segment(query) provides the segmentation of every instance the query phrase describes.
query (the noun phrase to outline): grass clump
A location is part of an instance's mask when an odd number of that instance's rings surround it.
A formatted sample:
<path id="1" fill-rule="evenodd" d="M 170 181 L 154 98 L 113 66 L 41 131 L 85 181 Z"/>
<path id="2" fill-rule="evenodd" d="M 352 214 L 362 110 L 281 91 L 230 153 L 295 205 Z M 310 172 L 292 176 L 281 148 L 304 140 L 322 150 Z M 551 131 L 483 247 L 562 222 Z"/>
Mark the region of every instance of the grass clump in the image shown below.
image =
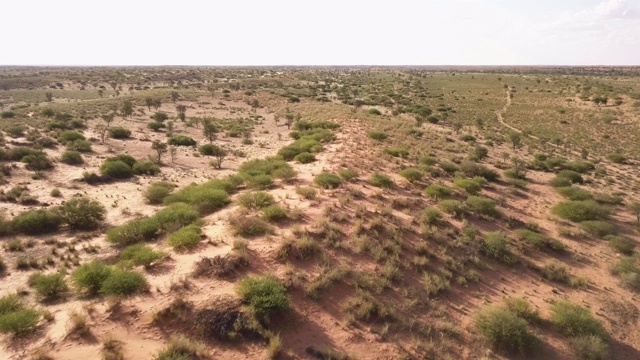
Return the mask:
<path id="1" fill-rule="evenodd" d="M 392 178 L 385 174 L 377 172 L 374 172 L 369 179 L 369 183 L 373 186 L 379 187 L 382 188 L 392 188 L 395 184 Z"/>
<path id="2" fill-rule="evenodd" d="M 275 204 L 262 208 L 262 214 L 264 219 L 270 222 L 275 222 L 283 220 L 287 217 L 287 211 L 279 205 Z"/>
<path id="3" fill-rule="evenodd" d="M 62 217 L 56 212 L 43 209 L 38 209 L 24 212 L 14 217 L 9 226 L 12 231 L 30 235 L 35 235 L 53 232 L 57 231 L 63 221 Z"/>
<path id="4" fill-rule="evenodd" d="M 107 230 L 106 235 L 109 242 L 119 246 L 123 246 L 132 244 L 143 241 L 150 240 L 156 237 L 160 229 L 160 225 L 159 222 L 152 218 L 141 218 L 131 220 L 120 226 Z"/>
<path id="5" fill-rule="evenodd" d="M 438 202 L 438 207 L 446 213 L 453 215 L 455 217 L 459 217 L 463 216 L 466 212 L 466 208 L 465 204 L 460 201 L 456 200 L 445 199 Z"/>
<path id="6" fill-rule="evenodd" d="M 220 209 L 230 203 L 229 192 L 235 190 L 236 186 L 227 180 L 218 180 L 216 179 L 200 185 L 189 185 L 181 189 L 177 192 L 164 198 L 164 204 L 167 205 L 178 202 L 182 202 L 190 204 L 196 207 L 201 214 L 206 214 L 214 212 Z"/>
<path id="7" fill-rule="evenodd" d="M 385 132 L 376 130 L 372 130 L 367 133 L 367 136 L 371 139 L 378 141 L 382 141 L 388 138 L 388 136 Z"/>
<path id="8" fill-rule="evenodd" d="M 551 306 L 551 322 L 562 332 L 569 336 L 596 336 L 602 339 L 606 339 L 607 335 L 605 330 L 600 321 L 593 317 L 589 310 L 578 305 L 565 300 L 559 300 Z"/>
<path id="9" fill-rule="evenodd" d="M 152 250 L 154 249 L 149 246 L 141 244 L 134 244 L 122 250 L 119 256 L 120 262 L 137 266 L 143 266 L 148 269 L 151 265 L 164 258 L 165 258 L 166 254 L 160 251 Z"/>
<path id="10" fill-rule="evenodd" d="M 594 237 L 602 238 L 608 235 L 615 235 L 616 231 L 614 226 L 608 222 L 599 220 L 592 220 L 590 221 L 585 221 L 580 223 L 580 228 L 587 234 Z"/>
<path id="11" fill-rule="evenodd" d="M 71 165 L 76 165 L 84 163 L 84 161 L 80 152 L 71 150 L 66 150 L 61 156 L 60 161 L 66 164 Z"/>
<path id="12" fill-rule="evenodd" d="M 483 246 L 482 251 L 488 256 L 505 262 L 510 263 L 514 261 L 510 252 L 508 248 L 509 243 L 509 239 L 501 233 L 497 232 L 489 232 L 485 234 Z"/>
<path id="13" fill-rule="evenodd" d="M 351 168 L 344 168 L 340 170 L 339 169 L 338 174 L 339 176 L 346 181 L 351 182 L 357 179 L 358 177 L 358 172 Z"/>
<path id="14" fill-rule="evenodd" d="M 320 186 L 325 189 L 334 189 L 340 186 L 342 182 L 339 176 L 335 174 L 327 172 L 323 172 L 314 178 L 314 182 Z"/>
<path id="15" fill-rule="evenodd" d="M 597 220 L 605 218 L 609 215 L 609 210 L 596 202 L 591 200 L 584 200 L 582 201 L 565 201 L 557 204 L 550 210 L 553 214 L 567 220 L 574 222 L 580 222 L 593 220 Z"/>
<path id="16" fill-rule="evenodd" d="M 438 200 L 451 195 L 452 191 L 451 189 L 445 186 L 437 184 L 431 184 L 425 188 L 424 193 L 426 195 L 436 200 Z"/>
<path id="17" fill-rule="evenodd" d="M 15 307 L 7 311 L 0 310 L 0 333 L 9 333 L 15 336 L 21 336 L 31 332 L 36 328 L 42 315 L 41 311 L 27 307 L 20 299 L 20 303 L 15 303 Z M 8 295 L 0 299 L 0 306 L 2 306 L 5 299 L 16 295 Z M 13 299 L 9 299 L 9 301 L 14 301 Z"/>
<path id="18" fill-rule="evenodd" d="M 298 154 L 293 158 L 293 160 L 302 164 L 305 164 L 313 162 L 316 160 L 315 155 L 311 153 L 307 152 L 303 152 Z"/>
<path id="19" fill-rule="evenodd" d="M 299 195 L 306 199 L 311 200 L 312 200 L 316 199 L 317 195 L 317 190 L 311 187 L 296 187 L 295 192 Z"/>
<path id="20" fill-rule="evenodd" d="M 474 315 L 474 321 L 477 328 L 488 343 L 495 349 L 511 353 L 515 352 L 524 353 L 530 353 L 535 347 L 538 342 L 536 337 L 529 332 L 527 320 L 519 316 L 517 312 L 497 306 L 487 306 Z"/>
<path id="21" fill-rule="evenodd" d="M 249 215 L 245 212 L 239 211 L 229 217 L 229 222 L 235 234 L 246 237 L 251 237 L 265 235 L 273 232 L 272 227 L 264 220 L 256 216 Z"/>
<path id="22" fill-rule="evenodd" d="M 276 157 L 270 157 L 263 159 L 256 159 L 245 162 L 239 168 L 239 173 L 249 186 L 256 188 L 264 188 L 268 187 L 272 184 L 273 178 L 277 178 L 288 181 L 296 177 L 296 173 L 291 166 L 283 159 Z"/>
<path id="23" fill-rule="evenodd" d="M 496 208 L 495 202 L 491 199 L 486 197 L 476 196 L 469 196 L 465 202 L 465 205 L 468 210 L 479 215 L 494 217 L 499 217 L 500 213 Z"/>
<path id="24" fill-rule="evenodd" d="M 577 359 L 596 360 L 603 360 L 611 358 L 608 345 L 601 337 L 593 335 L 582 335 L 580 336 L 572 337 L 569 341 L 569 347 Z"/>
<path id="25" fill-rule="evenodd" d="M 515 232 L 519 239 L 524 241 L 528 244 L 540 250 L 547 249 L 555 251 L 562 251 L 566 250 L 567 246 L 563 243 L 544 234 L 539 233 L 528 229 L 519 229 L 515 231 Z"/>
<path id="26" fill-rule="evenodd" d="M 398 174 L 403 177 L 408 181 L 411 183 L 418 181 L 422 179 L 423 175 L 422 171 L 419 170 L 415 168 L 404 168 L 406 169 L 400 170 Z"/>
<path id="27" fill-rule="evenodd" d="M 385 153 L 394 157 L 407 158 L 409 155 L 409 151 L 403 148 L 385 148 L 384 151 Z"/>
<path id="28" fill-rule="evenodd" d="M 169 235 L 168 244 L 174 248 L 179 250 L 190 249 L 196 247 L 200 243 L 201 239 L 201 230 L 200 226 L 193 224 L 186 226 Z"/>
<path id="29" fill-rule="evenodd" d="M 207 353 L 206 346 L 203 344 L 189 339 L 182 335 L 173 335 L 170 339 L 164 349 L 153 358 L 155 360 L 192 360 L 205 359 Z"/>
<path id="30" fill-rule="evenodd" d="M 237 200 L 239 204 L 248 209 L 252 210 L 261 209 L 269 206 L 275 203 L 274 197 L 270 194 L 266 192 L 262 191 L 256 191 L 254 192 L 250 192 L 244 193 L 238 196 Z"/>
<path id="31" fill-rule="evenodd" d="M 84 264 L 77 268 L 71 275 L 72 282 L 78 290 L 86 292 L 90 295 L 94 295 L 98 293 L 104 281 L 110 276 L 112 269 L 103 262 L 99 260 L 94 260 L 94 261 Z"/>
<path id="32" fill-rule="evenodd" d="M 144 194 L 144 196 L 149 204 L 162 204 L 165 198 L 170 195 L 175 187 L 175 185 L 165 181 L 159 181 L 151 184 L 147 189 Z"/>
<path id="33" fill-rule="evenodd" d="M 468 194 L 472 195 L 476 195 L 478 193 L 482 190 L 482 185 L 478 182 L 472 179 L 455 179 L 453 185 L 456 187 L 462 189 Z"/>
<path id="34" fill-rule="evenodd" d="M 278 312 L 288 309 L 289 305 L 289 299 L 286 293 L 285 287 L 275 277 L 267 276 L 262 277 L 247 277 L 239 281 L 236 287 L 236 292 L 244 302 L 257 315 L 268 319 L 272 315 Z"/>
<path id="35" fill-rule="evenodd" d="M 158 164 L 152 161 L 137 161 L 132 167 L 133 174 L 138 175 L 146 175 L 153 176 L 158 174 L 161 172 L 160 168 Z"/>
<path id="36" fill-rule="evenodd" d="M 640 291 L 640 255 L 636 254 L 632 256 L 626 256 L 621 258 L 614 266 L 611 271 L 614 275 L 620 278 L 623 284 L 628 288 L 635 291 Z"/>
<path id="37" fill-rule="evenodd" d="M 566 198 L 570 200 L 576 201 L 591 200 L 593 199 L 593 195 L 587 190 L 578 187 L 570 186 L 565 187 L 556 187 L 556 191 L 561 195 Z"/>
<path id="38" fill-rule="evenodd" d="M 608 235 L 603 238 L 608 241 L 610 246 L 618 252 L 625 255 L 633 255 L 634 251 L 636 245 L 634 241 L 626 237 L 618 235 Z"/>
<path id="39" fill-rule="evenodd" d="M 147 282 L 143 275 L 137 272 L 119 269 L 116 268 L 112 270 L 107 278 L 102 283 L 100 287 L 100 293 L 109 296 L 114 296 L 118 297 L 123 296 L 129 296 L 141 292 L 147 288 Z"/>
<path id="40" fill-rule="evenodd" d="M 30 277 L 28 282 L 30 286 L 34 288 L 41 299 L 45 301 L 49 301 L 59 299 L 65 296 L 68 292 L 69 288 L 66 282 L 64 274 L 58 273 L 46 275 L 41 273 L 35 273 Z"/>

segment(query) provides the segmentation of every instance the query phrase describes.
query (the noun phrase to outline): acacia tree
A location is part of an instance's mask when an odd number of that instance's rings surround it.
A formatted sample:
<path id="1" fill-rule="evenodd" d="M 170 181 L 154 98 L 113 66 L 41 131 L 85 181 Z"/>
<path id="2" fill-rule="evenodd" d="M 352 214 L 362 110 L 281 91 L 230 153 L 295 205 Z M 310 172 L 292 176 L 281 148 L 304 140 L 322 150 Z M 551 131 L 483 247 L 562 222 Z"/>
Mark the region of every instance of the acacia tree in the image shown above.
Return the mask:
<path id="1" fill-rule="evenodd" d="M 186 111 L 187 107 L 185 105 L 179 104 L 181 105 L 176 105 L 176 110 L 178 114 L 178 118 L 182 121 L 184 122 L 186 118 Z"/>
<path id="2" fill-rule="evenodd" d="M 218 131 L 218 129 L 215 123 L 210 119 L 204 119 L 202 120 L 203 130 L 203 134 L 209 141 L 211 143 L 217 138 L 216 134 Z"/>
<path id="3" fill-rule="evenodd" d="M 214 151 L 210 154 L 216 158 L 213 162 L 212 160 L 212 165 L 217 169 L 221 169 L 221 165 L 224 158 L 226 157 L 227 153 L 224 149 L 216 145 L 213 145 L 212 150 Z"/>
<path id="4" fill-rule="evenodd" d="M 162 154 L 166 153 L 168 150 L 168 145 L 165 143 L 156 140 L 152 142 L 151 148 L 156 151 L 157 155 L 157 159 L 156 160 L 157 164 L 161 164 L 161 160 Z"/>
<path id="5" fill-rule="evenodd" d="M 125 100 L 122 105 L 121 109 L 122 115 L 124 118 L 129 117 L 133 114 L 133 103 L 129 100 Z"/>
<path id="6" fill-rule="evenodd" d="M 98 124 L 95 128 L 96 132 L 98 133 L 100 138 L 101 144 L 104 144 L 108 130 L 109 127 L 105 124 L 101 123 L 102 124 Z"/>

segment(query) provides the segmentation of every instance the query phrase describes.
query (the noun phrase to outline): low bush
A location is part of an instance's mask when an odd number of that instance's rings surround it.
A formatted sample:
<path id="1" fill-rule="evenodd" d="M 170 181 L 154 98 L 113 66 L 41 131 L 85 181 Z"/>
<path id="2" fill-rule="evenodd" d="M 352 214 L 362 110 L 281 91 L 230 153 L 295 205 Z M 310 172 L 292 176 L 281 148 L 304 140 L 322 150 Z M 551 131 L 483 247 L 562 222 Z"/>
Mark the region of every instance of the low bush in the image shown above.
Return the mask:
<path id="1" fill-rule="evenodd" d="M 162 204 L 165 198 L 170 195 L 173 190 L 176 186 L 168 182 L 162 181 L 156 182 L 151 184 L 147 189 L 144 194 L 144 196 L 149 204 Z"/>
<path id="2" fill-rule="evenodd" d="M 34 235 L 55 232 L 58 230 L 63 221 L 63 219 L 55 212 L 43 209 L 38 209 L 24 212 L 19 214 L 11 221 L 10 228 L 14 231 L 25 234 Z"/>
<path id="3" fill-rule="evenodd" d="M 509 242 L 508 238 L 502 234 L 498 232 L 489 232 L 485 234 L 483 247 L 483 251 L 486 255 L 502 261 L 508 262 L 512 261 L 510 252 L 508 248 Z"/>
<path id="4" fill-rule="evenodd" d="M 428 208 L 423 211 L 423 212 L 421 221 L 423 225 L 431 227 L 436 226 L 442 219 L 442 214 L 440 211 L 435 208 Z"/>
<path id="5" fill-rule="evenodd" d="M 55 300 L 63 297 L 69 292 L 69 288 L 65 280 L 64 274 L 60 273 L 56 273 L 47 275 L 40 273 L 34 273 L 29 279 L 29 285 L 34 288 L 41 299 L 46 301 Z"/>
<path id="6" fill-rule="evenodd" d="M 207 359 L 207 349 L 204 344 L 191 340 L 181 335 L 173 335 L 165 347 L 152 360 L 190 360 Z"/>
<path id="7" fill-rule="evenodd" d="M 76 140 L 71 142 L 67 142 L 66 145 L 67 150 L 77 151 L 82 152 L 91 152 L 92 150 L 92 144 L 90 141 L 84 140 Z"/>
<path id="8" fill-rule="evenodd" d="M 453 215 L 455 217 L 459 217 L 463 216 L 466 212 L 466 206 L 461 202 L 457 200 L 452 200 L 446 199 L 438 202 L 438 207 L 446 213 Z"/>
<path id="9" fill-rule="evenodd" d="M 183 135 L 174 135 L 166 142 L 170 145 L 177 146 L 181 146 L 194 147 L 198 144 L 197 143 L 193 138 Z"/>
<path id="10" fill-rule="evenodd" d="M 566 284 L 570 284 L 571 276 L 566 267 L 560 263 L 554 260 L 550 260 L 545 263 L 541 270 L 542 272 L 542 276 L 547 279 L 553 281 L 560 283 Z"/>
<path id="11" fill-rule="evenodd" d="M 374 186 L 384 188 L 391 188 L 394 186 L 394 182 L 392 178 L 385 174 L 377 172 L 374 172 L 369 179 L 369 183 Z"/>
<path id="12" fill-rule="evenodd" d="M 400 170 L 398 174 L 403 177 L 408 181 L 412 183 L 416 181 L 418 181 L 422 179 L 423 175 L 422 171 L 419 170 L 415 168 L 406 168 L 402 170 Z"/>
<path id="13" fill-rule="evenodd" d="M 107 175 L 113 178 L 118 179 L 124 179 L 129 178 L 133 176 L 133 170 L 131 166 L 120 160 L 114 161 L 108 161 L 103 164 L 100 169 L 102 175 Z"/>
<path id="14" fill-rule="evenodd" d="M 616 232 L 615 227 L 611 224 L 609 222 L 597 220 L 592 220 L 590 221 L 585 221 L 580 223 L 580 228 L 586 233 L 591 236 L 596 237 L 602 238 L 608 235 L 614 235 Z"/>
<path id="15" fill-rule="evenodd" d="M 139 219 L 133 219 L 120 226 L 107 230 L 106 235 L 108 241 L 113 244 L 120 246 L 130 245 L 138 242 L 150 240 L 154 238 L 158 235 L 160 228 L 160 224 L 155 218 L 143 218 Z"/>
<path id="16" fill-rule="evenodd" d="M 339 176 L 346 181 L 351 182 L 357 179 L 358 177 L 358 173 L 354 170 L 350 168 L 344 168 L 340 170 L 339 169 L 338 174 Z"/>
<path id="17" fill-rule="evenodd" d="M 624 286 L 632 290 L 636 291 L 640 291 L 640 255 L 635 254 L 631 256 L 627 256 L 620 258 L 618 262 L 614 266 L 611 271 L 614 275 L 620 278 Z"/>
<path id="18" fill-rule="evenodd" d="M 193 224 L 186 226 L 169 235 L 168 244 L 174 248 L 179 250 L 190 249 L 196 247 L 200 243 L 201 239 L 201 231 L 200 226 Z"/>
<path id="19" fill-rule="evenodd" d="M 160 251 L 155 250 L 149 246 L 140 244 L 136 244 L 127 247 L 120 252 L 119 259 L 123 263 L 138 266 L 143 266 L 147 268 L 161 259 L 165 258 L 166 254 Z"/>
<path id="20" fill-rule="evenodd" d="M 487 342 L 494 348 L 501 351 L 527 353 L 531 352 L 536 346 L 538 342 L 534 335 L 529 332 L 527 321 L 513 312 L 503 308 L 494 306 L 489 306 L 480 310 L 474 317 L 474 321 L 476 326 Z"/>
<path id="21" fill-rule="evenodd" d="M 80 133 L 76 131 L 70 130 L 66 130 L 68 131 L 64 131 L 59 134 L 57 139 L 61 144 L 66 145 L 67 143 L 79 140 L 85 140 L 85 136 Z"/>
<path id="22" fill-rule="evenodd" d="M 475 195 L 481 191 L 482 190 L 482 186 L 477 181 L 470 179 L 455 179 L 453 185 L 456 187 L 462 189 L 467 193 L 471 195 Z"/>
<path id="23" fill-rule="evenodd" d="M 383 150 L 385 153 L 394 157 L 407 158 L 409 155 L 409 151 L 403 148 L 387 148 Z"/>
<path id="24" fill-rule="evenodd" d="M 577 359 L 598 360 L 603 360 L 610 359 L 611 357 L 607 343 L 600 337 L 592 335 L 583 335 L 574 337 L 569 340 L 569 347 Z"/>
<path id="25" fill-rule="evenodd" d="M 42 315 L 41 312 L 27 306 L 21 298 L 17 295 L 6 295 L 0 299 L 0 333 L 10 333 L 17 337 L 33 331 L 37 326 Z"/>
<path id="26" fill-rule="evenodd" d="M 314 200 L 317 196 L 317 192 L 314 188 L 310 187 L 296 187 L 296 193 L 306 199 L 310 200 Z"/>
<path id="27" fill-rule="evenodd" d="M 555 215 L 573 222 L 580 222 L 607 218 L 609 214 L 609 210 L 596 202 L 591 200 L 586 200 L 582 201 L 567 201 L 556 204 L 550 211 Z"/>
<path id="28" fill-rule="evenodd" d="M 313 162 L 316 160 L 315 155 L 311 153 L 307 152 L 303 152 L 298 154 L 292 159 L 302 164 L 305 164 Z"/>
<path id="29" fill-rule="evenodd" d="M 75 165 L 82 164 L 84 161 L 80 152 L 76 151 L 68 150 L 61 155 L 61 157 L 60 161 L 66 164 L 73 165 Z"/>
<path id="30" fill-rule="evenodd" d="M 617 235 L 608 235 L 603 238 L 608 241 L 610 246 L 620 253 L 626 255 L 633 255 L 636 244 L 633 240 L 623 236 Z"/>
<path id="31" fill-rule="evenodd" d="M 229 222 L 235 234 L 246 237 L 261 236 L 272 232 L 273 230 L 271 226 L 267 222 L 260 218 L 255 216 L 251 216 L 243 212 L 237 212 L 229 217 Z"/>
<path id="32" fill-rule="evenodd" d="M 425 188 L 424 193 L 426 195 L 437 200 L 447 197 L 451 195 L 452 191 L 451 189 L 445 186 L 437 184 L 431 184 Z"/>
<path id="33" fill-rule="evenodd" d="M 381 141 L 385 140 L 388 136 L 385 132 L 376 130 L 371 130 L 373 131 L 369 131 L 367 134 L 368 137 L 374 140 Z"/>
<path id="34" fill-rule="evenodd" d="M 342 182 L 339 176 L 335 174 L 327 172 L 323 172 L 314 178 L 314 182 L 320 186 L 325 189 L 334 189 L 340 186 Z"/>
<path id="35" fill-rule="evenodd" d="M 151 176 L 159 174 L 161 171 L 159 165 L 154 162 L 150 161 L 139 161 L 134 164 L 132 168 L 132 172 L 137 175 L 149 175 Z"/>
<path id="36" fill-rule="evenodd" d="M 178 202 L 184 202 L 193 205 L 202 214 L 206 214 L 214 212 L 222 208 L 231 202 L 228 192 L 223 189 L 235 189 L 236 186 L 227 181 L 213 180 L 200 185 L 190 185 L 183 188 L 177 192 L 166 197 L 164 200 L 164 205 L 172 204 Z"/>
<path id="37" fill-rule="evenodd" d="M 489 181 L 493 181 L 497 180 L 500 176 L 498 172 L 487 167 L 483 165 L 470 161 L 463 161 L 460 166 L 460 171 L 464 173 L 468 177 L 473 177 L 478 176 L 483 178 Z"/>
<path id="38" fill-rule="evenodd" d="M 566 187 L 556 187 L 556 191 L 561 195 L 566 198 L 570 200 L 576 201 L 589 200 L 593 200 L 593 195 L 587 190 L 578 187 L 572 186 L 568 186 Z"/>
<path id="39" fill-rule="evenodd" d="M 111 138 L 118 139 L 125 139 L 130 137 L 131 135 L 131 131 L 125 128 L 119 127 L 113 127 L 109 129 L 109 134 Z"/>
<path id="40" fill-rule="evenodd" d="M 478 196 L 469 196 L 465 202 L 467 209 L 471 212 L 481 215 L 493 217 L 497 217 L 501 214 L 496 208 L 496 204 L 492 199 L 484 197 Z"/>
<path id="41" fill-rule="evenodd" d="M 555 251 L 562 251 L 566 250 L 567 246 L 563 243 L 546 235 L 538 233 L 534 231 L 527 229 L 518 229 L 515 233 L 517 234 L 518 238 L 538 249 L 547 249 Z"/>
<path id="42" fill-rule="evenodd" d="M 618 164 L 625 164 L 627 161 L 626 157 L 624 155 L 617 153 L 614 153 L 607 155 L 607 159 L 612 162 Z"/>
<path id="43" fill-rule="evenodd" d="M 80 198 L 74 198 L 65 202 L 57 208 L 57 212 L 60 216 L 63 222 L 73 229 L 84 230 L 90 230 L 99 227 L 104 221 L 106 214 L 106 210 L 102 204 L 97 201 L 82 197 Z"/>
<path id="44" fill-rule="evenodd" d="M 100 293 L 109 296 L 114 296 L 118 297 L 125 296 L 129 296 L 141 292 L 147 288 L 148 284 L 144 276 L 138 272 L 118 269 L 116 268 L 111 271 L 109 275 L 102 283 L 100 287 Z"/>
<path id="45" fill-rule="evenodd" d="M 276 204 L 262 208 L 262 212 L 264 219 L 270 222 L 276 222 L 284 219 L 287 217 L 287 213 L 285 209 L 284 209 L 280 206 Z"/>
<path id="46" fill-rule="evenodd" d="M 27 165 L 24 166 L 29 170 L 36 171 L 47 170 L 53 168 L 53 164 L 44 152 L 39 152 L 32 155 L 27 155 L 20 160 Z"/>
<path id="47" fill-rule="evenodd" d="M 110 276 L 112 269 L 103 262 L 99 260 L 95 260 L 84 264 L 77 268 L 71 275 L 72 282 L 78 290 L 86 292 L 90 295 L 94 295 L 98 293 L 104 281 Z"/>
<path id="48" fill-rule="evenodd" d="M 602 339 L 606 339 L 607 335 L 605 330 L 600 321 L 593 317 L 589 310 L 578 305 L 565 300 L 559 300 L 551 306 L 551 322 L 561 331 L 570 336 L 596 336 Z"/>
<path id="49" fill-rule="evenodd" d="M 274 157 L 270 157 L 263 159 L 256 159 L 248 161 L 242 164 L 239 169 L 239 173 L 246 182 L 251 186 L 265 188 L 265 181 L 268 180 L 266 187 L 270 186 L 274 178 L 278 178 L 287 181 L 295 177 L 296 173 L 291 166 L 287 162 L 280 158 Z"/>
<path id="50" fill-rule="evenodd" d="M 274 197 L 270 194 L 266 192 L 262 191 L 257 191 L 253 192 L 249 192 L 241 194 L 236 198 L 239 204 L 248 209 L 253 209 L 251 210 L 260 209 L 269 206 L 275 203 Z"/>
<path id="51" fill-rule="evenodd" d="M 263 277 L 247 277 L 239 281 L 236 287 L 236 292 L 240 297 L 256 315 L 261 316 L 267 319 L 272 315 L 278 312 L 288 309 L 289 305 L 289 299 L 286 293 L 286 289 L 276 278 L 269 276 Z"/>

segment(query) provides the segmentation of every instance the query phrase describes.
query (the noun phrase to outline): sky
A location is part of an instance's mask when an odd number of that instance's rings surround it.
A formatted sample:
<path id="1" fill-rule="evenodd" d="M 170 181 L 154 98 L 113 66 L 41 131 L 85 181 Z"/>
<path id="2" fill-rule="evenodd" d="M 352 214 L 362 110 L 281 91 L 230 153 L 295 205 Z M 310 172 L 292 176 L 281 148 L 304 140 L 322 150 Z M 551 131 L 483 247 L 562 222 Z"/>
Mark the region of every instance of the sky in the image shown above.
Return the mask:
<path id="1" fill-rule="evenodd" d="M 186 0 L 172 1 L 112 0 L 108 1 L 66 0 L 4 0 L 0 8 L 3 14 L 0 26 L 0 65 L 640 65 L 640 0 L 377 0 L 363 1 L 341 0 L 308 1 L 296 0 Z"/>

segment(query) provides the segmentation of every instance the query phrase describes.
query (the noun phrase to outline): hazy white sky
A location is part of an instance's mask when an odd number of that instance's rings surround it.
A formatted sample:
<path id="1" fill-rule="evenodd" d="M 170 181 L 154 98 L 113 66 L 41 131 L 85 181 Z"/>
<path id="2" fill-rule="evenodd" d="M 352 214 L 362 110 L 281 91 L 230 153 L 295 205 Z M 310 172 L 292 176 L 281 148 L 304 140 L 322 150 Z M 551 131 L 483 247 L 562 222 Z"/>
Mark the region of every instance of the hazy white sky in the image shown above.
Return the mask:
<path id="1" fill-rule="evenodd" d="M 366 64 L 397 65 L 500 65 L 504 64 L 537 65 L 545 64 L 588 65 L 593 64 L 640 65 L 640 0 L 424 0 L 362 1 L 340 0 L 310 1 L 296 0 L 157 1 L 127 0 L 3 0 L 0 8 L 3 14 L 0 24 L 0 64 L 11 65 L 354 65 Z"/>

